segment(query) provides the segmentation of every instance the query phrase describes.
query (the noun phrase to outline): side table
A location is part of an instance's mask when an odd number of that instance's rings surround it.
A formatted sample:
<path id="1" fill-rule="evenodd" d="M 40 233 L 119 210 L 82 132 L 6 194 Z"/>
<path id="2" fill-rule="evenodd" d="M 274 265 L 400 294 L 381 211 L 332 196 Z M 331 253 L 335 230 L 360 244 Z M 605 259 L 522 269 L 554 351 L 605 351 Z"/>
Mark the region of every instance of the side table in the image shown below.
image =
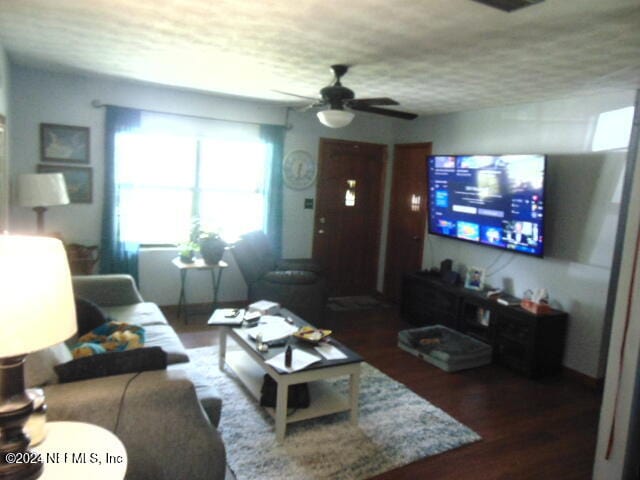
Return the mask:
<path id="1" fill-rule="evenodd" d="M 124 446 L 117 436 L 105 429 L 96 425 L 86 423 L 66 421 L 62 422 L 47 422 L 45 426 L 47 432 L 45 440 L 40 444 L 32 449 L 34 454 L 39 454 L 44 464 L 43 472 L 38 480 L 52 480 L 90 478 L 92 480 L 116 480 L 124 478 L 127 470 L 127 454 Z"/>
<path id="2" fill-rule="evenodd" d="M 216 264 L 206 264 L 203 259 L 197 259 L 192 263 L 183 263 L 178 256 L 172 260 L 173 265 L 179 269 L 180 273 L 181 286 L 178 307 L 178 317 L 180 318 L 184 311 L 185 323 L 188 323 L 188 311 L 186 297 L 186 282 L 187 272 L 195 270 L 207 270 L 211 272 L 213 300 L 212 303 L 212 311 L 217 308 L 218 294 L 223 270 L 228 267 L 227 263 L 221 260 Z"/>

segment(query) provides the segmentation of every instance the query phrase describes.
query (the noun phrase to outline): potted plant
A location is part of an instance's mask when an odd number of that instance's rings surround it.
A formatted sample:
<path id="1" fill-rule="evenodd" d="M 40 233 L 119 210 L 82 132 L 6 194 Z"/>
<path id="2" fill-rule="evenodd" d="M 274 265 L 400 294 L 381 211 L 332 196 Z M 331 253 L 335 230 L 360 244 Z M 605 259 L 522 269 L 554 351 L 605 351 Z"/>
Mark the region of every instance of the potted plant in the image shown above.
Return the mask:
<path id="1" fill-rule="evenodd" d="M 205 263 L 209 265 L 215 265 L 221 260 L 227 245 L 225 241 L 220 236 L 220 235 L 214 232 L 202 232 L 199 239 L 200 253 Z"/>
<path id="2" fill-rule="evenodd" d="M 180 252 L 179 250 L 180 259 L 183 263 L 187 263 L 189 264 L 194 262 L 194 258 L 195 254 L 199 251 L 199 244 L 191 241 L 180 245 Z"/>
<path id="3" fill-rule="evenodd" d="M 180 259 L 183 263 L 192 264 L 195 260 L 195 255 L 199 252 L 200 248 L 199 240 L 201 232 L 199 218 L 193 217 L 191 223 L 191 228 L 189 238 L 189 240 L 178 245 Z"/>

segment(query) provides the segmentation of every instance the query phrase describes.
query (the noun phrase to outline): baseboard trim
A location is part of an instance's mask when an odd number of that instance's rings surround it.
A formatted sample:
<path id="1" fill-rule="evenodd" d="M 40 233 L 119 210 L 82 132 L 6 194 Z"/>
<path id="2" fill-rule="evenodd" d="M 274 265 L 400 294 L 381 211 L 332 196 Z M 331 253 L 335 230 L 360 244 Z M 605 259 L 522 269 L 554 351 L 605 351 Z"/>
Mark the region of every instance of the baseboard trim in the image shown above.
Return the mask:
<path id="1" fill-rule="evenodd" d="M 604 386 L 604 378 L 598 379 L 577 371 L 568 367 L 564 366 L 563 369 L 563 374 L 569 378 L 580 383 L 585 386 L 595 390 L 602 391 Z"/>

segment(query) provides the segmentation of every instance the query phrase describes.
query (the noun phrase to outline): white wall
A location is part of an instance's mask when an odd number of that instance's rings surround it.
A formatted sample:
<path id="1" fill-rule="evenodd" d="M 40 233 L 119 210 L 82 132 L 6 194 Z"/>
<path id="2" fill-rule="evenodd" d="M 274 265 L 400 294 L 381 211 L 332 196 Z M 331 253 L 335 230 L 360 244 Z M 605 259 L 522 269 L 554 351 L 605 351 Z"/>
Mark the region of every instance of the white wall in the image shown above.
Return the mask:
<path id="1" fill-rule="evenodd" d="M 635 456 L 639 453 L 628 450 L 629 433 L 631 428 L 634 390 L 640 371 L 640 284 L 640 263 L 634 265 L 634 257 L 637 261 L 637 247 L 640 224 L 640 149 L 636 154 L 636 163 L 631 191 L 622 256 L 624 260 L 621 264 L 607 365 L 605 386 L 601 411 L 593 477 L 596 480 L 631 478 L 629 471 L 624 478 L 625 452 Z M 605 459 L 614 413 L 615 411 L 615 433 L 610 459 Z M 622 368 L 620 364 L 620 354 L 622 349 L 627 315 L 629 320 Z M 640 132 L 640 125 L 636 132 Z"/>
<path id="2" fill-rule="evenodd" d="M 9 191 L 8 162 L 9 149 L 8 142 L 8 135 L 5 133 L 4 140 L 5 144 L 4 148 L 4 152 L 0 151 L 0 232 L 7 228 L 8 214 Z M 8 59 L 5 50 L 0 43 L 0 115 L 4 116 L 6 120 L 7 128 L 9 123 L 8 115 L 9 95 L 9 81 L 10 69 Z"/>
<path id="3" fill-rule="evenodd" d="M 90 163 L 93 170 L 93 203 L 49 208 L 46 214 L 46 232 L 60 232 L 66 241 L 89 245 L 99 244 L 102 211 L 104 148 L 104 110 L 91 107 L 91 100 L 98 99 L 104 103 L 147 109 L 226 119 L 275 124 L 284 124 L 285 109 L 269 104 L 208 95 L 192 92 L 104 78 L 46 72 L 13 64 L 11 70 L 12 93 L 10 99 L 12 115 L 11 139 L 14 146 L 11 161 L 11 177 L 14 184 L 18 174 L 35 172 L 39 159 L 39 123 L 55 123 L 91 127 Z M 179 290 L 179 273 L 169 262 L 176 254 L 175 250 L 160 250 L 154 249 L 140 254 L 140 289 L 145 298 L 163 305 L 176 304 Z M 224 258 L 233 265 L 225 272 L 220 298 L 223 302 L 246 298 L 246 286 L 230 257 L 227 253 Z M 189 275 L 189 302 L 205 302 L 211 300 L 210 278 L 205 274 L 195 272 Z M 29 209 L 11 205 L 11 224 L 13 232 L 33 233 L 35 229 L 35 214 Z"/>
<path id="4" fill-rule="evenodd" d="M 619 203 L 619 192 L 624 166 L 624 154 L 607 152 L 591 153 L 591 145 L 599 113 L 634 105 L 633 91 L 595 96 L 568 98 L 559 100 L 435 116 L 417 120 L 414 124 L 396 131 L 396 142 L 433 142 L 433 153 L 549 153 L 547 196 L 547 250 L 545 259 L 532 258 L 438 237 L 425 235 L 423 267 L 437 266 L 442 259 L 452 258 L 462 272 L 467 266 L 490 267 L 488 281 L 492 286 L 505 288 L 520 296 L 528 288 L 547 287 L 556 306 L 569 312 L 569 329 L 564 361 L 566 366 L 593 377 L 600 377 L 604 374 L 600 353 L 604 315 Z"/>
<path id="5" fill-rule="evenodd" d="M 618 205 L 617 189 L 622 172 L 622 157 L 611 153 L 589 154 L 598 116 L 602 112 L 633 105 L 633 91 L 614 94 L 575 98 L 430 117 L 411 122 L 393 120 L 373 115 L 358 114 L 350 127 L 334 130 L 322 126 L 311 112 L 290 112 L 289 123 L 292 127 L 285 136 L 285 154 L 296 149 L 306 150 L 317 158 L 320 137 L 365 141 L 384 144 L 432 141 L 435 153 L 518 153 L 541 152 L 550 154 L 548 210 L 548 257 L 540 260 L 439 238 L 427 238 L 423 266 L 437 265 L 443 258 L 452 258 L 460 265 L 493 266 L 492 270 L 502 269 L 487 279 L 495 286 L 506 286 L 518 295 L 528 288 L 548 287 L 557 306 L 570 312 L 570 327 L 564 364 L 588 375 L 601 377 L 603 363 L 599 355 L 613 241 Z M 285 124 L 285 109 L 268 104 L 209 95 L 110 79 L 54 73 L 13 65 L 10 70 L 12 87 L 10 100 L 12 155 L 10 164 L 12 178 L 23 172 L 34 172 L 39 158 L 38 127 L 41 122 L 89 126 L 91 130 L 91 165 L 94 169 L 94 200 L 92 204 L 55 207 L 47 211 L 47 231 L 61 233 L 67 241 L 96 245 L 99 239 L 103 186 L 104 110 L 91 107 L 91 100 L 140 108 L 264 123 Z M 316 198 L 314 186 L 302 191 L 284 190 L 283 255 L 290 257 L 309 257 L 312 251 L 314 210 L 304 209 L 304 198 Z M 175 251 L 144 251 L 140 258 L 141 290 L 146 297 L 161 304 L 175 304 L 178 290 L 178 274 L 168 261 Z M 224 301 L 245 299 L 246 289 L 234 265 L 225 273 L 220 299 Z M 35 219 L 30 210 L 14 206 L 11 210 L 12 230 L 33 232 Z M 391 165 L 389 161 L 385 195 L 378 289 L 382 285 Z M 210 299 L 210 282 L 204 273 L 190 288 L 190 301 L 203 302 Z"/>
<path id="6" fill-rule="evenodd" d="M 227 119 L 277 124 L 284 124 L 284 109 L 269 104 L 218 97 L 192 92 L 95 77 L 54 73 L 13 65 L 11 70 L 12 82 L 11 108 L 14 115 L 11 136 L 15 145 L 11 161 L 13 180 L 20 173 L 34 172 L 39 161 L 39 124 L 43 122 L 88 126 L 91 130 L 91 165 L 94 169 L 93 188 L 93 203 L 86 205 L 77 204 L 68 206 L 51 208 L 46 214 L 47 232 L 58 231 L 68 240 L 88 244 L 97 242 L 99 238 L 103 191 L 104 123 L 105 110 L 91 107 L 91 100 L 98 99 L 105 103 L 148 109 Z M 35 222 L 34 213 L 27 209 L 12 205 L 11 214 L 13 230 L 33 231 Z"/>
<path id="7" fill-rule="evenodd" d="M 97 99 L 105 103 L 155 110 L 261 123 L 285 124 L 286 108 L 264 103 L 241 100 L 105 78 L 47 72 L 13 64 L 11 75 L 14 87 L 11 97 L 11 105 L 14 112 L 12 140 L 16 146 L 11 163 L 14 182 L 20 173 L 35 172 L 39 159 L 39 124 L 45 122 L 91 127 L 91 165 L 93 169 L 93 203 L 88 205 L 79 204 L 50 208 L 46 215 L 46 232 L 60 232 L 66 241 L 84 244 L 99 244 L 103 190 L 104 110 L 93 108 L 90 101 Z M 317 158 L 320 137 L 356 140 L 387 144 L 391 143 L 393 120 L 365 114 L 357 116 L 349 127 L 337 130 L 322 126 L 312 112 L 300 113 L 292 111 L 288 122 L 292 127 L 285 136 L 285 154 L 301 148 Z M 310 257 L 312 249 L 313 221 L 314 210 L 304 209 L 304 198 L 315 198 L 315 186 L 303 191 L 284 189 L 283 254 L 288 257 Z M 177 251 L 172 249 L 151 249 L 140 254 L 140 288 L 145 298 L 163 305 L 176 304 L 179 290 L 178 271 L 169 263 Z M 221 302 L 246 299 L 246 286 L 229 253 L 224 258 L 231 266 L 224 273 L 220 296 Z M 211 300 L 211 282 L 207 272 L 191 272 L 188 277 L 190 302 L 205 302 Z M 12 231 L 33 232 L 35 228 L 35 217 L 32 210 L 13 205 L 11 209 Z"/>

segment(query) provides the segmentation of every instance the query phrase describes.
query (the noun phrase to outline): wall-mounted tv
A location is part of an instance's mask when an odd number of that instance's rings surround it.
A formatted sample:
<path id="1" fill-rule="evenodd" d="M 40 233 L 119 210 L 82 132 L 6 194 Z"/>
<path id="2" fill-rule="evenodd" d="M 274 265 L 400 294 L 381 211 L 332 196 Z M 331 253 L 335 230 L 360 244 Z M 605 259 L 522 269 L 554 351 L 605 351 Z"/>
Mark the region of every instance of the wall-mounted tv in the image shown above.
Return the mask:
<path id="1" fill-rule="evenodd" d="M 544 250 L 545 155 L 530 154 L 524 155 L 434 155 L 428 157 L 429 213 L 429 233 L 446 237 L 531 255 L 542 257 Z"/>

